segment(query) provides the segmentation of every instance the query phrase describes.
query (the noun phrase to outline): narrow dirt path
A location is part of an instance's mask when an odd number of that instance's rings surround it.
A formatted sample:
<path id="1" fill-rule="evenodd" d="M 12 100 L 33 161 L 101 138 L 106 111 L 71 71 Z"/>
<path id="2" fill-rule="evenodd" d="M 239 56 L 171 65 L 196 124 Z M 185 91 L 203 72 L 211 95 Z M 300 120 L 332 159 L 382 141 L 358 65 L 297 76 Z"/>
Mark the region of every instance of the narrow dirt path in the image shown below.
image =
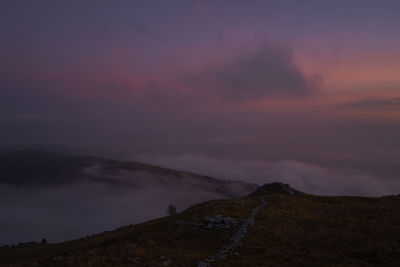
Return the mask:
<path id="1" fill-rule="evenodd" d="M 247 229 L 249 226 L 254 224 L 255 217 L 259 210 L 259 209 L 263 207 L 266 203 L 262 196 L 260 200 L 261 204 L 253 209 L 249 217 L 243 220 L 239 228 L 236 233 L 232 237 L 230 243 L 225 245 L 220 249 L 216 252 L 215 256 L 210 256 L 198 262 L 196 266 L 199 267 L 210 267 L 212 262 L 216 261 L 217 259 L 222 260 L 226 259 L 226 258 L 235 248 L 239 246 L 241 240 L 245 237 L 247 233 Z"/>

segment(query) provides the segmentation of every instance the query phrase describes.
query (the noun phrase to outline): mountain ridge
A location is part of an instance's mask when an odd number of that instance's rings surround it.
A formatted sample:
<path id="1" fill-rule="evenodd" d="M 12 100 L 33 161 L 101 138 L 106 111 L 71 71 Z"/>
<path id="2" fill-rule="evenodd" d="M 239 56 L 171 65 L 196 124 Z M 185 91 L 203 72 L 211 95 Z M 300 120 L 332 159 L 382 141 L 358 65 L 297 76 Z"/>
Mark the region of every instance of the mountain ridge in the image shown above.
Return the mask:
<path id="1" fill-rule="evenodd" d="M 252 183 L 248 183 L 238 180 L 221 180 L 208 176 L 186 171 L 174 170 L 155 165 L 147 164 L 134 161 L 120 161 L 89 156 L 77 156 L 63 153 L 29 149 L 25 150 L 4 150 L 0 151 L 0 169 L 2 173 L 0 179 L 0 183 L 9 184 L 39 184 L 50 185 L 70 183 L 78 180 L 79 177 L 86 179 L 93 179 L 111 182 L 111 179 L 106 179 L 108 175 L 112 175 L 117 173 L 122 170 L 129 172 L 135 172 L 142 171 L 156 175 L 164 175 L 172 177 L 182 177 L 186 176 L 195 179 L 200 179 L 210 184 L 223 185 L 236 185 L 241 186 L 250 192 L 256 189 L 259 185 Z M 88 167 L 100 166 L 103 173 L 99 174 L 94 174 L 86 171 Z M 220 191 L 228 197 L 238 197 L 233 193 L 225 192 L 221 189 Z"/>

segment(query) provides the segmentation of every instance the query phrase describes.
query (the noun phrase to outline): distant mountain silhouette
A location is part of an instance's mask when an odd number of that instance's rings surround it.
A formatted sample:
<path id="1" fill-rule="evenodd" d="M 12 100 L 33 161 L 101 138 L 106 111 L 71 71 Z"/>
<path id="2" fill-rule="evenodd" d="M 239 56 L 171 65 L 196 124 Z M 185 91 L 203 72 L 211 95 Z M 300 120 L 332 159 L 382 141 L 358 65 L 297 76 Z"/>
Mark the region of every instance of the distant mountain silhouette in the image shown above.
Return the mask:
<path id="1" fill-rule="evenodd" d="M 145 174 L 146 183 L 154 182 L 154 186 L 164 186 L 183 187 L 194 186 L 201 189 L 217 192 L 222 197 L 240 197 L 255 190 L 259 185 L 237 181 L 219 180 L 211 177 L 199 175 L 189 172 L 177 171 L 157 166 L 134 162 L 124 162 L 94 157 L 76 156 L 67 154 L 34 150 L 16 150 L 12 151 L 0 151 L 0 184 L 22 185 L 45 186 L 51 186 L 70 183 L 87 180 L 115 184 L 126 183 L 127 186 L 140 186 L 141 180 Z M 121 177 L 126 177 L 126 179 L 121 179 Z"/>

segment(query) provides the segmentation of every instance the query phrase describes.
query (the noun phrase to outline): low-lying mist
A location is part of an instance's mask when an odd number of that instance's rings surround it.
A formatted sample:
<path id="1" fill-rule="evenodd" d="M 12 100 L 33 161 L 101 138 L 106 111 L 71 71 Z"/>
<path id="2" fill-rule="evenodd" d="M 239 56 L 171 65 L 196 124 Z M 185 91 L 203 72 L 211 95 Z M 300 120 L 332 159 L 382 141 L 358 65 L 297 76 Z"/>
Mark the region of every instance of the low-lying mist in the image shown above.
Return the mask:
<path id="1" fill-rule="evenodd" d="M 137 160 L 157 164 L 175 169 L 189 170 L 222 179 L 239 179 L 246 182 L 255 183 L 260 185 L 276 181 L 290 184 L 293 187 L 306 193 L 322 195 L 343 195 L 373 197 L 379 197 L 385 195 L 400 194 L 400 181 L 396 179 L 385 178 L 383 175 L 379 176 L 365 169 L 329 167 L 315 164 L 304 163 L 296 160 L 263 161 L 249 160 L 228 160 L 220 159 L 194 154 L 184 154 L 182 155 L 158 155 L 138 156 L 134 158 Z"/>
<path id="2" fill-rule="evenodd" d="M 0 209 L 1 213 L 0 228 L 0 245 L 13 244 L 21 242 L 38 241 L 45 237 L 48 242 L 58 242 L 77 238 L 114 229 L 121 226 L 140 223 L 152 219 L 167 215 L 166 209 L 169 204 L 176 206 L 178 212 L 194 204 L 213 199 L 224 198 L 223 194 L 210 184 L 205 181 L 188 177 L 179 177 L 149 174 L 145 172 L 120 172 L 114 175 L 105 176 L 95 167 L 86 169 L 93 175 L 97 174 L 99 178 L 79 181 L 67 184 L 53 186 L 43 185 L 0 185 Z M 238 196 L 249 194 L 247 190 L 237 185 L 226 185 L 228 193 Z"/>

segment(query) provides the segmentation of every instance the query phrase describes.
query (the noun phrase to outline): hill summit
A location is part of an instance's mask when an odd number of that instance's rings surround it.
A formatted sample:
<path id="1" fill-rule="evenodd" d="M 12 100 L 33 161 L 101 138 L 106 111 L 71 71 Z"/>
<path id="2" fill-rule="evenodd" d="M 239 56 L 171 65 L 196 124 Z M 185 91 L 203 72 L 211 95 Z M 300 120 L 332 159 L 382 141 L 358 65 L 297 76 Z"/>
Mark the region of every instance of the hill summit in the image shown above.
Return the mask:
<path id="1" fill-rule="evenodd" d="M 278 182 L 275 182 L 271 183 L 265 184 L 254 191 L 251 195 L 266 195 L 277 194 L 290 196 L 294 197 L 296 193 L 296 192 L 300 192 L 289 186 L 291 185 L 287 184 L 286 184 Z"/>

